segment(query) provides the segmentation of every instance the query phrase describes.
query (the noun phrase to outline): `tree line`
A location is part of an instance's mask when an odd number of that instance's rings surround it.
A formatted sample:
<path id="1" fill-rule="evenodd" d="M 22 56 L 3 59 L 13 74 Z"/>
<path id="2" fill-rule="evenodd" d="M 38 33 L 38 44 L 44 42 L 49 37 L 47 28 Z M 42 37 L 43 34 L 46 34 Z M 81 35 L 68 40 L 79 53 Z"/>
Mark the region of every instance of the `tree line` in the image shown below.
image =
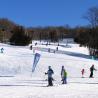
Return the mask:
<path id="1" fill-rule="evenodd" d="M 89 21 L 90 25 L 87 29 L 86 27 L 85 30 L 83 30 L 78 34 L 77 35 L 75 38 L 75 41 L 81 45 L 84 46 L 88 47 L 90 55 L 93 56 L 98 57 L 98 7 L 91 7 L 87 12 L 85 16 L 84 17 L 85 19 Z"/>
<path id="2" fill-rule="evenodd" d="M 46 40 L 48 42 L 59 42 L 59 41 L 64 39 L 65 38 L 74 38 L 74 41 L 80 44 L 80 46 L 83 46 L 88 47 L 90 54 L 91 55 L 93 55 L 97 57 L 98 55 L 98 7 L 91 7 L 86 13 L 83 17 L 85 19 L 89 22 L 89 24 L 85 26 L 79 26 L 72 28 L 68 25 L 62 26 L 55 26 L 39 27 L 31 27 L 25 28 L 27 27 L 22 26 L 11 21 L 9 19 L 3 18 L 0 19 L 0 42 L 9 42 L 10 44 L 17 45 L 24 45 L 22 46 L 30 44 L 32 41 L 33 40 L 41 40 L 39 41 Z"/>
<path id="3" fill-rule="evenodd" d="M 75 36 L 74 30 L 68 26 L 67 25 L 65 26 L 55 26 L 39 27 L 29 27 L 27 28 L 23 26 L 21 26 L 5 18 L 1 19 L 0 20 L 0 42 L 9 42 L 14 45 L 27 45 L 33 40 L 41 40 L 39 41 L 46 40 L 48 42 L 60 42 L 58 41 L 62 40 L 67 37 L 72 38 Z"/>

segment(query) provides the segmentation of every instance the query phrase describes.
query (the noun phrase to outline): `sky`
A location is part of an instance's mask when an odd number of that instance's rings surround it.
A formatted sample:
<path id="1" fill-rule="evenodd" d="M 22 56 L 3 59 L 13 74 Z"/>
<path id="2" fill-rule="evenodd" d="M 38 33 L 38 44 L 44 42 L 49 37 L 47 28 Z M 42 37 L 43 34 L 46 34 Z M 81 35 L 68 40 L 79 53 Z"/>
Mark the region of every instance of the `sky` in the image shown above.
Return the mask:
<path id="1" fill-rule="evenodd" d="M 85 15 L 89 8 L 93 7 L 94 6 L 98 6 L 98 0 L 0 0 L 0 18 L 7 18 L 12 21 L 18 24 L 28 27 L 45 26 L 61 26 L 68 25 L 72 27 L 78 26 L 83 26 L 89 24 L 89 22 L 82 17 Z"/>

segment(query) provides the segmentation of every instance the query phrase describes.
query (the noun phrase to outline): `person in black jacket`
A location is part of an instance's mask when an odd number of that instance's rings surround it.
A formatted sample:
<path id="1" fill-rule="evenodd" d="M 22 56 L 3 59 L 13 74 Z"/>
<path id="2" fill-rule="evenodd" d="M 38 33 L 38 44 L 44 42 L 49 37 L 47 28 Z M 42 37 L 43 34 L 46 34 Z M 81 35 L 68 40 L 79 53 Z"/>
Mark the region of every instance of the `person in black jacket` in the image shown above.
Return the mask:
<path id="1" fill-rule="evenodd" d="M 93 78 L 93 71 L 95 70 L 96 72 L 96 70 L 95 68 L 93 64 L 90 68 L 90 76 L 88 77 Z"/>

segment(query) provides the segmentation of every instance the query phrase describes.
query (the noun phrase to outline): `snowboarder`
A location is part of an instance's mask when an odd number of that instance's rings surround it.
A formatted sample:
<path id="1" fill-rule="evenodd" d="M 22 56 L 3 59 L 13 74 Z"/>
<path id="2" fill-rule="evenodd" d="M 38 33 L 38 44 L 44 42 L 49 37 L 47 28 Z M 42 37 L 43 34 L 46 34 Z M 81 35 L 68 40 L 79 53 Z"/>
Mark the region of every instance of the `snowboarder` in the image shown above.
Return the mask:
<path id="1" fill-rule="evenodd" d="M 81 70 L 82 78 L 84 78 L 85 69 L 83 69 Z"/>
<path id="2" fill-rule="evenodd" d="M 93 78 L 93 71 L 95 70 L 96 72 L 95 66 L 94 68 L 94 63 L 90 68 L 90 76 L 88 77 Z"/>
<path id="3" fill-rule="evenodd" d="M 53 81 L 53 77 L 52 76 L 54 73 L 50 65 L 48 68 L 48 70 L 45 74 L 49 75 L 48 76 L 48 86 L 53 86 L 53 82 L 51 81 Z"/>
<path id="4" fill-rule="evenodd" d="M 65 66 L 62 66 L 61 73 L 61 77 L 63 82 L 61 83 L 63 84 L 67 84 L 67 73 L 64 67 Z"/>

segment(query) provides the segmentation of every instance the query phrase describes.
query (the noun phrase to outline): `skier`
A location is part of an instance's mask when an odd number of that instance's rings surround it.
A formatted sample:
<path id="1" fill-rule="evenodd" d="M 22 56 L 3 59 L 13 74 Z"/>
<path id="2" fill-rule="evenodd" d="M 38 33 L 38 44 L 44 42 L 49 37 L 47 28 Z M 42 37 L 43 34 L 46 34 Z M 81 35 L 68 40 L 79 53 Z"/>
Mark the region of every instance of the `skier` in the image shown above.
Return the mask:
<path id="1" fill-rule="evenodd" d="M 81 70 L 82 78 L 84 78 L 85 69 L 83 69 Z"/>
<path id="2" fill-rule="evenodd" d="M 48 68 L 48 70 L 45 74 L 49 75 L 48 76 L 48 86 L 53 86 L 53 81 L 52 83 L 53 79 L 52 76 L 54 73 L 50 65 Z"/>
<path id="3" fill-rule="evenodd" d="M 30 47 L 30 50 L 32 50 L 33 46 L 32 48 L 32 44 Z"/>
<path id="4" fill-rule="evenodd" d="M 61 73 L 61 77 L 63 82 L 61 83 L 63 84 L 67 84 L 67 73 L 64 67 L 65 66 L 62 66 Z"/>
<path id="5" fill-rule="evenodd" d="M 93 78 L 93 71 L 95 70 L 96 72 L 95 66 L 94 68 L 94 63 L 90 68 L 90 76 L 88 77 Z"/>
<path id="6" fill-rule="evenodd" d="M 5 48 L 1 48 L 1 53 L 3 53 L 4 49 Z"/>

